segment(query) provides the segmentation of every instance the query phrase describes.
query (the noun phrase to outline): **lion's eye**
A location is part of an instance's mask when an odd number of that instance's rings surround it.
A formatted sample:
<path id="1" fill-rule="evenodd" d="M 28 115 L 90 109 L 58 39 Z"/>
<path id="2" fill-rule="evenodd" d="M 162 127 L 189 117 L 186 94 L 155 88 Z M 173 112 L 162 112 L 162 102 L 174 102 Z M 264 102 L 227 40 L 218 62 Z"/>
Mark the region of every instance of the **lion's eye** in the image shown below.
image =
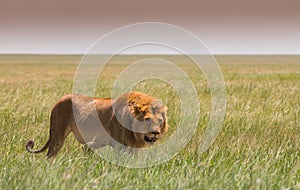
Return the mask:
<path id="1" fill-rule="evenodd" d="M 164 119 L 162 118 L 158 118 L 157 121 L 161 126 L 164 122 Z"/>

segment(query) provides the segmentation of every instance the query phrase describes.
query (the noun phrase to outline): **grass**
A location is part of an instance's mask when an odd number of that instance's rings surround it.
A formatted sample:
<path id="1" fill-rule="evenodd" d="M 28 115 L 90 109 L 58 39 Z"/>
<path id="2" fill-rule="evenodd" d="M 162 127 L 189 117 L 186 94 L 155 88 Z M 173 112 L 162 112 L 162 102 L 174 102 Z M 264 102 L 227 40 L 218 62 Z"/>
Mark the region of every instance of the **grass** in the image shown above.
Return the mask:
<path id="1" fill-rule="evenodd" d="M 148 168 L 133 169 L 121 167 L 110 163 L 96 155 L 83 152 L 78 142 L 70 135 L 58 156 L 51 163 L 45 159 L 45 154 L 31 155 L 25 151 L 25 144 L 28 139 L 34 139 L 37 147 L 41 147 L 46 141 L 48 137 L 50 109 L 61 96 L 72 92 L 73 79 L 81 56 L 33 56 L 1 55 L 0 60 L 0 136 L 2 144 L 0 151 L 0 189 L 300 189 L 300 56 L 216 56 L 225 78 L 227 94 L 227 109 L 226 116 L 221 132 L 210 149 L 202 154 L 198 154 L 199 141 L 203 134 L 208 121 L 210 109 L 210 96 L 209 89 L 203 76 L 198 74 L 193 66 L 187 63 L 182 63 L 180 57 L 164 57 L 176 62 L 190 75 L 196 86 L 201 104 L 201 115 L 197 130 L 190 142 L 183 150 L 168 162 Z M 147 85 L 140 83 L 135 90 L 145 91 L 163 100 L 169 107 L 169 122 L 172 127 L 170 134 L 176 130 L 176 117 L 179 112 L 177 97 L 173 90 L 163 83 L 151 80 Z M 96 92 L 97 96 L 108 97 L 114 79 L 123 68 L 131 62 L 140 58 L 139 56 L 116 57 L 112 64 L 98 82 Z"/>

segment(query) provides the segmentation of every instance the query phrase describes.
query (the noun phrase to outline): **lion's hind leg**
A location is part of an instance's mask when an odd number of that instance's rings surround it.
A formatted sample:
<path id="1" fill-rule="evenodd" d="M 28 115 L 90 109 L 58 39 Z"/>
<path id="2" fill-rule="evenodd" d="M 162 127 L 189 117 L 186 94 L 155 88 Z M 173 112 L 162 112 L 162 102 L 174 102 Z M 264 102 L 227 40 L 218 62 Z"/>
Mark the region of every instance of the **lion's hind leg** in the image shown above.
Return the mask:
<path id="1" fill-rule="evenodd" d="M 49 147 L 47 157 L 55 157 L 63 145 L 65 140 L 70 133 L 71 132 L 70 119 L 70 112 L 68 109 L 70 105 L 66 104 L 69 102 L 64 102 L 61 104 L 59 104 L 54 107 L 51 113 L 50 122 L 50 128 Z"/>
<path id="2" fill-rule="evenodd" d="M 47 152 L 47 157 L 52 157 L 56 156 L 59 151 L 62 147 L 66 139 L 70 132 L 70 130 L 67 130 L 63 132 L 65 133 L 55 133 L 50 134 L 49 145 L 48 154 Z"/>

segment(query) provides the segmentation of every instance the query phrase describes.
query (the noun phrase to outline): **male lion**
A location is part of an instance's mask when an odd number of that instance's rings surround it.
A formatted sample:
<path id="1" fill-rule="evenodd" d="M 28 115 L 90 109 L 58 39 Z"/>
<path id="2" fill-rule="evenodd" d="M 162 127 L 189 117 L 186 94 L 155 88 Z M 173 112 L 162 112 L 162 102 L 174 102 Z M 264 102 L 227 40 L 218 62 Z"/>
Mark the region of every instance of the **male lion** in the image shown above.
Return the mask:
<path id="1" fill-rule="evenodd" d="M 99 148 L 108 145 L 114 147 L 118 144 L 126 145 L 124 147 L 139 148 L 154 144 L 158 138 L 162 136 L 168 129 L 166 114 L 167 108 L 158 100 L 146 94 L 138 92 L 132 92 L 121 95 L 117 99 L 105 98 L 93 98 L 81 95 L 71 94 L 63 96 L 55 105 L 51 111 L 50 124 L 50 135 L 48 140 L 44 147 L 39 150 L 32 150 L 34 143 L 31 139 L 26 143 L 26 150 L 32 153 L 39 153 L 48 149 L 47 157 L 54 157 L 62 147 L 67 136 L 72 132 L 77 140 L 82 144 L 87 145 L 93 148 Z"/>

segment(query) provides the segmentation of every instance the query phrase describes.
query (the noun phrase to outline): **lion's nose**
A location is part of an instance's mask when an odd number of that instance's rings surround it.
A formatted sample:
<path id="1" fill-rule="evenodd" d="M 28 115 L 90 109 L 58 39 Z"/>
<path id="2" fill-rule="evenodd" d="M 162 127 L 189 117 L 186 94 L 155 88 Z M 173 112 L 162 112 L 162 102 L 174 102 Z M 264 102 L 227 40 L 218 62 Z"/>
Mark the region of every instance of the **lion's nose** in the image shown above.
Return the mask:
<path id="1" fill-rule="evenodd" d="M 153 131 L 152 134 L 157 135 L 161 134 L 157 131 Z"/>

